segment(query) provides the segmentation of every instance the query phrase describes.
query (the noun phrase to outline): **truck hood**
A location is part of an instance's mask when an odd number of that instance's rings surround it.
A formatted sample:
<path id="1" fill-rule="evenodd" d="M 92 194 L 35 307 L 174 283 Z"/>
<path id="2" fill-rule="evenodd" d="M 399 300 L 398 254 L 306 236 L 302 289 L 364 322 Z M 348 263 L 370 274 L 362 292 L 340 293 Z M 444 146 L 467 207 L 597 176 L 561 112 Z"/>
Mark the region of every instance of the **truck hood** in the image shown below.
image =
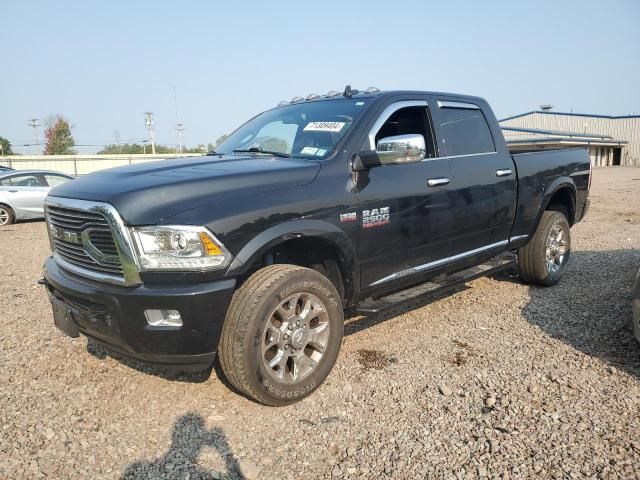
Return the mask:
<path id="1" fill-rule="evenodd" d="M 146 225 L 159 223 L 165 218 L 196 207 L 213 203 L 223 198 L 256 194 L 311 183 L 320 169 L 320 162 L 312 160 L 292 159 L 258 155 L 233 155 L 227 156 L 188 157 L 150 162 L 136 165 L 102 170 L 63 184 L 49 191 L 51 196 L 110 203 L 117 209 L 126 223 L 133 225 Z"/>

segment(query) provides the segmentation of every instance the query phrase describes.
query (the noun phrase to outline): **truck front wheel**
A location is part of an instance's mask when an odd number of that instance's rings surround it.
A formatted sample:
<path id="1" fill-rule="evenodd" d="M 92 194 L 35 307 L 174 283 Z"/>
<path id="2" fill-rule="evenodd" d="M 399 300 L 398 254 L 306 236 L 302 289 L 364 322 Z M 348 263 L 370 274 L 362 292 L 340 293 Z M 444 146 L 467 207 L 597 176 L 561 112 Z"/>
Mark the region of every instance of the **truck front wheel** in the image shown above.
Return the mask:
<path id="1" fill-rule="evenodd" d="M 557 284 L 560 280 L 568 262 L 571 250 L 570 227 L 566 217 L 563 213 L 556 211 L 545 211 L 533 237 L 527 244 L 518 250 L 518 261 L 521 276 L 525 282 L 545 286 L 551 286 Z"/>
<path id="2" fill-rule="evenodd" d="M 224 323 L 218 352 L 221 367 L 229 382 L 242 393 L 263 404 L 274 406 L 288 405 L 309 395 L 326 379 L 336 361 L 342 341 L 344 324 L 343 309 L 339 295 L 333 284 L 325 277 L 316 271 L 299 266 L 278 264 L 265 267 L 255 273 L 235 292 Z"/>

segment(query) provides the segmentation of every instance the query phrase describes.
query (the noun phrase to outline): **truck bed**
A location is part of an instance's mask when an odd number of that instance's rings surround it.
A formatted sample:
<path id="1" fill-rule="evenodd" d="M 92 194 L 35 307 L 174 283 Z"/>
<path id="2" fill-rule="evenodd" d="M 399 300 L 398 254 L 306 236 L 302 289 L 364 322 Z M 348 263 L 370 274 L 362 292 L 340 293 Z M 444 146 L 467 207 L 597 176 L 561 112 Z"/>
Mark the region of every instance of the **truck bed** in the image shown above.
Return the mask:
<path id="1" fill-rule="evenodd" d="M 574 198 L 575 211 L 567 213 L 571 216 L 570 221 L 576 222 L 582 217 L 589 188 L 590 168 L 590 161 L 587 151 L 582 148 L 569 148 L 528 152 L 520 152 L 511 155 L 518 174 L 518 197 L 515 221 L 511 237 L 531 235 L 534 230 L 541 212 L 540 206 L 548 204 L 550 192 L 554 192 L 563 184 L 575 183 Z"/>

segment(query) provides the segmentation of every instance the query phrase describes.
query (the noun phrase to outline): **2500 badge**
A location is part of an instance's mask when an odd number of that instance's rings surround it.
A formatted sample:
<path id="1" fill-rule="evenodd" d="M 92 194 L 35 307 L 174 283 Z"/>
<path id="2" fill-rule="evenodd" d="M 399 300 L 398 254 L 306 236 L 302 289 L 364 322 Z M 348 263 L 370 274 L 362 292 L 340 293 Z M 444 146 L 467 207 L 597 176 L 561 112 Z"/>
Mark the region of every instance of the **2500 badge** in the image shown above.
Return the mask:
<path id="1" fill-rule="evenodd" d="M 385 225 L 390 223 L 390 207 L 383 207 L 369 210 L 362 210 L 362 228 L 371 228 Z"/>

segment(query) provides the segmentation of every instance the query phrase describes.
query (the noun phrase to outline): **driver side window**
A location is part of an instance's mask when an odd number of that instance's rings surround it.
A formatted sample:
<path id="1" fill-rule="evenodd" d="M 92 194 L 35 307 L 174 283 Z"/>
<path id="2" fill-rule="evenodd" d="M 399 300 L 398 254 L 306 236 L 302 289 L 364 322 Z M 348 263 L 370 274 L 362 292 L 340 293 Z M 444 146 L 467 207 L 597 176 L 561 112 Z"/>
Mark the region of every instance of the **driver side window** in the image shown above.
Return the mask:
<path id="1" fill-rule="evenodd" d="M 430 118 L 426 107 L 418 106 L 411 106 L 398 109 L 388 118 L 376 134 L 375 139 L 376 146 L 381 139 L 393 136 L 411 134 L 419 134 L 423 136 L 425 140 L 426 150 L 426 158 L 435 158 L 435 151 Z"/>
<path id="2" fill-rule="evenodd" d="M 36 176 L 32 175 L 18 175 L 3 179 L 0 183 L 1 185 L 6 186 L 34 187 L 39 187 L 43 185 Z"/>

